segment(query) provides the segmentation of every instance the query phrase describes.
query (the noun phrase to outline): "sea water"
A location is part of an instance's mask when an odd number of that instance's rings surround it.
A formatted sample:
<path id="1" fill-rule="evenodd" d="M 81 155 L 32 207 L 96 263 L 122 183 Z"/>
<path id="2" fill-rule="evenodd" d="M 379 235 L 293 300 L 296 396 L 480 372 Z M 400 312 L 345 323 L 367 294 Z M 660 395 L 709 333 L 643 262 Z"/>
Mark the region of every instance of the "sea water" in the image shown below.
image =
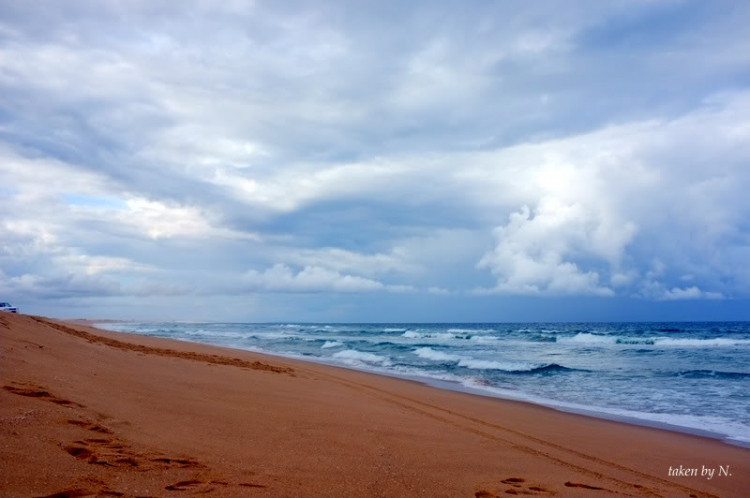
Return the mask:
<path id="1" fill-rule="evenodd" d="M 425 381 L 441 387 L 461 387 L 472 392 L 529 401 L 557 408 L 705 433 L 745 445 L 750 444 L 750 322 L 608 323 L 428 324 L 316 324 L 294 323 L 272 324 L 155 322 L 100 323 L 101 328 L 144 335 L 184 340 L 317 361 Z"/>

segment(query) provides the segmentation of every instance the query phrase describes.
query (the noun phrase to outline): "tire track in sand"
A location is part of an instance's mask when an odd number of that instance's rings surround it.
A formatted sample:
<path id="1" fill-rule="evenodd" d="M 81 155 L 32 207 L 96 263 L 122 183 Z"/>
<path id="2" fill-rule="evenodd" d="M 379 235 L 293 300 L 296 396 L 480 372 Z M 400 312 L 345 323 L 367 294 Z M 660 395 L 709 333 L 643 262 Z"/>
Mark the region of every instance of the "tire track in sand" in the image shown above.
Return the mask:
<path id="1" fill-rule="evenodd" d="M 363 383 L 354 381 L 323 372 L 297 367 L 298 370 L 305 371 L 311 375 L 323 376 L 334 382 L 368 394 L 419 414 L 486 438 L 507 444 L 513 448 L 534 456 L 549 460 L 559 465 L 599 479 L 605 479 L 626 490 L 616 493 L 632 496 L 628 491 L 641 495 L 652 496 L 662 496 L 658 491 L 639 483 L 626 481 L 614 476 L 606 474 L 607 470 L 613 470 L 630 474 L 638 478 L 667 488 L 672 492 L 683 492 L 694 498 L 720 498 L 716 495 L 692 488 L 613 462 L 578 451 L 519 431 L 445 408 Z M 570 457 L 584 460 L 606 469 L 601 472 L 570 462 Z M 546 449 L 564 453 L 566 456 L 557 456 L 531 446 L 538 445 Z M 504 433 L 512 437 L 502 437 L 486 430 Z M 455 418 L 460 420 L 451 420 L 445 416 Z M 482 428 L 471 427 L 472 423 Z"/>

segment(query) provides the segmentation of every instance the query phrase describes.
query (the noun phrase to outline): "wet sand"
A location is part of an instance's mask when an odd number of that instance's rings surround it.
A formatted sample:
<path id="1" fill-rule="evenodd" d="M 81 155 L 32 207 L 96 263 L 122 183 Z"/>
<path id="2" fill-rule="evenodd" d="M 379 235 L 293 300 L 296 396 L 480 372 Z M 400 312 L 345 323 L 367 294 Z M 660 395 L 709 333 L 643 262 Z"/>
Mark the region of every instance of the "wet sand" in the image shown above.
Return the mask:
<path id="1" fill-rule="evenodd" d="M 80 323 L 64 323 L 38 317 L 1 314 L 0 327 L 0 495 L 12 497 L 47 496 L 213 496 L 304 497 L 411 496 L 486 498 L 519 495 L 535 496 L 740 497 L 750 496 L 750 450 L 712 439 L 565 413 L 535 405 L 437 389 L 414 382 L 317 364 L 197 344 L 102 331 Z M 697 476 L 669 476 L 669 468 L 697 469 Z M 716 471 L 711 480 L 701 475 L 704 467 Z M 718 475 L 721 465 L 730 475 Z"/>

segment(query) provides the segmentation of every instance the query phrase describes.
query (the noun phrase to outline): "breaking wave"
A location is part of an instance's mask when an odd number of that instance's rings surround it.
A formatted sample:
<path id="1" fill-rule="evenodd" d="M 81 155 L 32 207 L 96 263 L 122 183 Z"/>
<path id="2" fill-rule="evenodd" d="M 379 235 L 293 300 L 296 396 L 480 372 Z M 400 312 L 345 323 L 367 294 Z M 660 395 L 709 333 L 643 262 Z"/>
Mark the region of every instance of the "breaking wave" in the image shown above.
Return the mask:
<path id="1" fill-rule="evenodd" d="M 718 338 L 703 339 L 699 338 L 643 337 L 633 337 L 602 335 L 587 332 L 583 333 L 579 333 L 573 336 L 555 336 L 553 341 L 563 344 L 610 345 L 642 345 L 668 347 L 719 347 L 750 346 L 750 339 Z"/>
<path id="2" fill-rule="evenodd" d="M 515 362 L 507 362 L 472 358 L 438 351 L 428 347 L 422 347 L 412 351 L 419 357 L 433 361 L 449 363 L 453 363 L 457 366 L 477 370 L 494 370 L 509 373 L 549 373 L 561 371 L 571 371 L 575 370 L 555 363 L 542 365 L 529 363 Z"/>

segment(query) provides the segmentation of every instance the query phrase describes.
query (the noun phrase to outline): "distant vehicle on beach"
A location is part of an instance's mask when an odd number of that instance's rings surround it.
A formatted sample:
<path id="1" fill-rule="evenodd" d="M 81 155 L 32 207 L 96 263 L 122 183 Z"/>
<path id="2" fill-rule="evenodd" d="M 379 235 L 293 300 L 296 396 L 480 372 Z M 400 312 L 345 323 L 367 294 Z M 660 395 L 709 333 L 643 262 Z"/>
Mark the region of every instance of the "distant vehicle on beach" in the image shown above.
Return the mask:
<path id="1" fill-rule="evenodd" d="M 4 302 L 0 302 L 0 311 L 10 312 L 13 313 L 17 313 L 17 308 L 12 306 L 10 303 Z"/>

